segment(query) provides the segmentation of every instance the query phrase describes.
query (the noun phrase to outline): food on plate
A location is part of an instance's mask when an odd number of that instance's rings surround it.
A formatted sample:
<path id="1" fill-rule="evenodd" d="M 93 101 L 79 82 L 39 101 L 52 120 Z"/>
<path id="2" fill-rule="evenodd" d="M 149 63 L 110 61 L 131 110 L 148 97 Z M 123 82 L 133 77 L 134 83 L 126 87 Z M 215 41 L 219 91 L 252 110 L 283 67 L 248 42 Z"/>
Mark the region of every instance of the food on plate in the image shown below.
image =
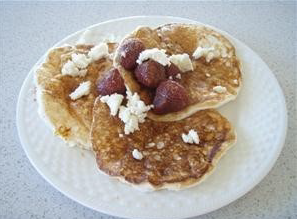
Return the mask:
<path id="1" fill-rule="evenodd" d="M 158 121 L 173 121 L 185 118 L 202 109 L 215 108 L 235 99 L 241 86 L 241 77 L 240 65 L 235 53 L 235 49 L 229 40 L 219 33 L 206 27 L 200 25 L 186 24 L 167 24 L 153 29 L 149 27 L 140 27 L 124 38 L 118 47 L 114 57 L 114 66 L 118 69 L 124 80 L 128 88 L 133 92 L 139 93 L 142 100 L 147 104 L 153 104 L 155 92 L 163 81 L 168 79 L 174 81 L 184 87 L 188 96 L 188 103 L 177 111 L 176 108 L 170 108 L 161 112 L 152 109 L 148 114 L 148 118 Z M 164 77 L 164 67 L 166 76 Z"/>
<path id="2" fill-rule="evenodd" d="M 105 173 L 122 181 L 144 190 L 156 190 L 163 189 L 178 190 L 196 185 L 208 176 L 214 169 L 222 155 L 234 144 L 236 137 L 231 125 L 228 121 L 215 110 L 204 110 L 197 112 L 183 120 L 168 122 L 160 122 L 147 119 L 142 123 L 139 124 L 139 129 L 128 135 L 125 134 L 125 125 L 117 115 L 111 116 L 109 106 L 98 97 L 95 102 L 91 135 L 92 143 L 99 169 Z"/>
<path id="3" fill-rule="evenodd" d="M 242 83 L 240 65 L 235 53 L 235 49 L 229 40 L 220 34 L 204 26 L 189 24 L 167 24 L 156 28 L 140 27 L 123 39 L 120 44 L 102 42 L 97 45 L 87 45 L 65 46 L 52 49 L 40 67 L 36 70 L 35 81 L 37 88 L 37 97 L 40 115 L 53 127 L 54 133 L 62 138 L 68 143 L 94 152 L 99 170 L 108 175 L 142 190 L 158 190 L 162 189 L 179 190 L 197 185 L 213 172 L 219 160 L 236 141 L 236 134 L 230 122 L 214 109 L 236 98 Z"/>
<path id="4" fill-rule="evenodd" d="M 89 137 L 90 129 L 92 121 L 92 112 L 95 98 L 98 94 L 96 82 L 108 77 L 109 71 L 112 67 L 112 61 L 111 56 L 116 47 L 116 44 L 102 44 L 95 46 L 84 45 L 72 46 L 66 46 L 52 49 L 48 54 L 45 61 L 36 71 L 35 78 L 35 82 L 37 89 L 37 98 L 40 116 L 53 128 L 55 134 L 61 137 L 70 145 L 76 145 L 85 149 L 92 149 Z M 100 92 L 100 84 L 98 89 Z"/>

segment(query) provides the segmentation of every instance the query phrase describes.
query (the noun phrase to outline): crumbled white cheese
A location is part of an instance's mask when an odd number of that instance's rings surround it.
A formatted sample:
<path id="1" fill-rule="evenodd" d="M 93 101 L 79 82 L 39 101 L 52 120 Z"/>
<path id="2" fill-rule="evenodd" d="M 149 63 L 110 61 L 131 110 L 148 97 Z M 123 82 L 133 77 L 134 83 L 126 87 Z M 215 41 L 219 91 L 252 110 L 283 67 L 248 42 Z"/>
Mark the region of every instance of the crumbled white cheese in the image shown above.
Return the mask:
<path id="1" fill-rule="evenodd" d="M 169 76 L 169 79 L 172 80 L 174 78 L 171 76 Z"/>
<path id="2" fill-rule="evenodd" d="M 89 51 L 88 56 L 93 60 L 91 61 L 95 61 L 101 58 L 105 57 L 109 55 L 108 50 L 108 45 L 105 43 L 100 43 L 94 47 Z"/>
<path id="3" fill-rule="evenodd" d="M 86 81 L 86 82 L 79 83 L 81 84 L 76 88 L 74 92 L 73 92 L 69 95 L 72 100 L 75 100 L 81 97 L 89 94 L 90 93 L 91 83 L 90 81 Z"/>
<path id="4" fill-rule="evenodd" d="M 121 132 L 119 135 L 120 138 L 123 138 L 124 136 Z"/>
<path id="5" fill-rule="evenodd" d="M 81 69 L 83 70 L 79 70 L 79 75 L 80 77 L 84 77 L 87 73 L 87 69 Z"/>
<path id="6" fill-rule="evenodd" d="M 149 49 L 145 50 L 140 53 L 138 58 L 136 62 L 139 64 L 146 60 L 151 59 L 163 65 L 163 66 L 170 65 L 170 62 L 165 50 L 161 49 L 161 50 L 157 48 L 152 48 L 154 49 Z"/>
<path id="7" fill-rule="evenodd" d="M 89 59 L 85 54 L 77 54 L 75 53 L 71 55 L 72 61 L 75 65 L 78 68 L 83 69 L 87 67 L 91 61 L 90 57 Z"/>
<path id="8" fill-rule="evenodd" d="M 227 91 L 226 87 L 220 86 L 217 86 L 213 87 L 213 90 L 218 93 L 225 93 Z"/>
<path id="9" fill-rule="evenodd" d="M 124 132 L 127 134 L 133 133 L 135 130 L 139 130 L 139 128 L 138 124 L 144 122 L 148 111 L 153 107 L 152 105 L 146 106 L 144 102 L 142 101 L 137 93 L 132 94 L 132 92 L 127 88 L 126 92 L 128 101 L 126 105 L 127 106 L 121 106 L 120 109 L 119 113 L 119 117 L 125 124 Z"/>
<path id="10" fill-rule="evenodd" d="M 123 100 L 124 96 L 120 94 L 115 93 L 111 95 L 102 96 L 100 99 L 101 102 L 106 103 L 108 104 L 106 105 L 108 105 L 110 109 L 110 113 L 112 116 L 116 116 L 117 113 Z"/>
<path id="11" fill-rule="evenodd" d="M 176 160 L 181 160 L 182 158 L 177 154 L 173 154 L 173 158 Z"/>
<path id="12" fill-rule="evenodd" d="M 190 143 L 191 144 L 196 143 L 194 144 L 199 144 L 199 140 L 200 142 L 198 134 L 195 130 L 191 129 L 188 134 L 184 134 L 183 132 L 182 136 L 182 140 L 186 143 Z"/>
<path id="13" fill-rule="evenodd" d="M 193 71 L 193 66 L 190 58 L 188 54 L 184 53 L 185 54 L 179 54 L 173 55 L 169 57 L 169 60 L 173 63 L 183 72 L 189 71 Z"/>
<path id="14" fill-rule="evenodd" d="M 238 84 L 238 80 L 236 79 L 233 80 L 234 84 L 238 85 L 236 84 Z"/>
<path id="15" fill-rule="evenodd" d="M 134 158 L 138 160 L 139 160 L 143 159 L 143 156 L 141 152 L 136 149 L 135 148 L 132 152 L 133 159 Z"/>
<path id="16" fill-rule="evenodd" d="M 161 149 L 165 147 L 165 146 L 164 142 L 158 142 L 157 145 L 157 149 Z"/>
<path id="17" fill-rule="evenodd" d="M 194 51 L 193 56 L 195 59 L 198 59 L 203 56 L 206 56 L 211 52 L 215 50 L 214 47 L 210 47 L 206 48 L 198 46 L 196 50 Z"/>
<path id="18" fill-rule="evenodd" d="M 61 70 L 62 75 L 69 75 L 74 77 L 78 76 L 83 77 L 87 74 L 87 66 L 93 61 L 95 61 L 103 57 L 107 57 L 109 56 L 108 49 L 108 45 L 105 43 L 100 43 L 89 51 L 87 55 L 83 54 L 73 53 L 71 56 L 71 60 L 68 60 L 63 66 Z"/>
<path id="19" fill-rule="evenodd" d="M 147 148 L 150 148 L 155 146 L 156 144 L 154 142 L 150 142 L 149 144 L 148 142 Z"/>
<path id="20" fill-rule="evenodd" d="M 226 58 L 224 57 L 229 57 L 229 59 L 232 55 L 232 51 L 228 53 L 227 48 L 228 45 L 224 45 L 222 41 L 219 40 L 216 36 L 209 34 L 210 35 L 206 35 L 204 39 L 199 40 L 198 45 L 196 50 L 194 51 L 193 56 L 195 59 L 199 59 L 200 57 L 204 56 L 207 62 L 209 62 L 214 58 L 221 57 Z"/>
<path id="21" fill-rule="evenodd" d="M 181 79 L 181 74 L 180 73 L 176 75 L 176 77 L 177 79 Z"/>
<path id="22" fill-rule="evenodd" d="M 73 62 L 70 60 L 64 64 L 61 71 L 62 75 L 78 76 L 79 76 L 79 70 L 74 63 L 75 62 Z"/>
<path id="23" fill-rule="evenodd" d="M 206 73 L 206 77 L 210 77 L 211 75 L 208 73 Z"/>

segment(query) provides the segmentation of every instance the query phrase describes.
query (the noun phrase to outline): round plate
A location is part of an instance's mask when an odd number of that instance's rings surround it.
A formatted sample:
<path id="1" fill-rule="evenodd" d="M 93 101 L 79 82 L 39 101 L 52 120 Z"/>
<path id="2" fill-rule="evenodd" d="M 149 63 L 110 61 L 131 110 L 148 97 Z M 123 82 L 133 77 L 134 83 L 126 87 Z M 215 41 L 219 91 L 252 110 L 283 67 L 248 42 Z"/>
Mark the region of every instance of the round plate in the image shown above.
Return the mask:
<path id="1" fill-rule="evenodd" d="M 287 116 L 284 97 L 277 81 L 271 71 L 258 55 L 243 43 L 217 28 L 211 27 L 225 35 L 235 45 L 238 56 L 242 62 L 243 76 L 243 87 L 237 99 L 220 108 L 219 111 L 230 120 L 238 134 L 238 142 L 220 161 L 214 173 L 204 182 L 196 187 L 177 192 L 171 191 L 162 191 L 147 193 L 141 192 L 127 185 L 99 173 L 97 169 L 95 159 L 92 152 L 66 147 L 62 140 L 54 136 L 52 132 L 37 115 L 37 104 L 34 98 L 34 86 L 33 79 L 34 69 L 43 61 L 43 56 L 32 69 L 23 84 L 19 97 L 17 108 L 17 123 L 20 140 L 27 155 L 32 164 L 43 177 L 58 190 L 70 198 L 92 209 L 112 215 L 129 218 L 182 218 L 200 215 L 217 209 L 239 198 L 253 188 L 270 170 L 278 157 L 284 142 L 287 125 Z M 82 39 L 88 42 L 101 40 L 108 35 L 123 36 L 140 25 L 146 25 L 154 27 L 165 23 L 176 22 L 197 23 L 197 22 L 181 18 L 152 16 L 154 17 L 130 17 L 110 21 L 90 26 Z M 83 35 L 84 29 L 69 36 L 55 45 L 74 44 Z"/>

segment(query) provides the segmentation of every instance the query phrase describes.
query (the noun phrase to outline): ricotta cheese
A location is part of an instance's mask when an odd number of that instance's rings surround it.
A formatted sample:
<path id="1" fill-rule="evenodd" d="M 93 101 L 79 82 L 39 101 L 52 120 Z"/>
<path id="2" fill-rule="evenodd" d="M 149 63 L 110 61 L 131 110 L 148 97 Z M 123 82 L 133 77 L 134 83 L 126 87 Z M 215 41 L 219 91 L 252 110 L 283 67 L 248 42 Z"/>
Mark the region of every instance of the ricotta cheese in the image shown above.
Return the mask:
<path id="1" fill-rule="evenodd" d="M 189 71 L 193 71 L 193 66 L 190 58 L 188 54 L 184 53 L 185 54 L 179 54 L 173 55 L 169 57 L 169 60 L 173 63 L 183 72 Z"/>
<path id="2" fill-rule="evenodd" d="M 217 86 L 213 87 L 213 90 L 218 93 L 225 93 L 227 91 L 226 87 L 220 86 Z"/>
<path id="3" fill-rule="evenodd" d="M 198 46 L 196 50 L 194 51 L 193 56 L 195 59 L 199 59 L 200 57 L 204 56 L 206 60 L 206 62 L 210 62 L 213 58 L 221 57 L 226 58 L 224 57 L 229 57 L 229 59 L 232 55 L 232 51 L 228 53 L 227 48 L 223 43 L 223 42 L 219 40 L 216 36 L 209 34 L 211 35 L 206 35 L 204 39 L 199 40 Z"/>
<path id="4" fill-rule="evenodd" d="M 79 70 L 74 63 L 75 62 L 73 62 L 70 60 L 64 64 L 61 71 L 62 75 L 78 76 L 79 76 Z"/>
<path id="5" fill-rule="evenodd" d="M 79 83 L 81 84 L 76 88 L 74 92 L 73 92 L 69 95 L 72 100 L 74 100 L 78 99 L 83 96 L 88 95 L 90 93 L 91 83 L 90 81 L 86 81 L 86 82 Z"/>
<path id="6" fill-rule="evenodd" d="M 71 60 L 70 60 L 64 64 L 61 70 L 62 75 L 69 75 L 74 77 L 78 76 L 83 77 L 87 74 L 87 66 L 93 61 L 95 61 L 103 57 L 105 57 L 109 55 L 108 50 L 108 45 L 105 43 L 100 43 L 89 51 L 87 55 L 83 54 L 79 54 L 75 53 L 71 55 Z"/>
<path id="7" fill-rule="evenodd" d="M 163 65 L 163 66 L 170 65 L 170 61 L 167 55 L 165 50 L 164 49 L 152 48 L 154 49 L 149 49 L 145 50 L 140 53 L 138 58 L 136 62 L 139 64 L 146 60 L 151 59 Z"/>
<path id="8" fill-rule="evenodd" d="M 181 79 L 181 74 L 180 73 L 176 75 L 176 77 L 177 79 Z"/>
<path id="9" fill-rule="evenodd" d="M 147 148 L 150 148 L 155 146 L 156 144 L 154 142 L 150 142 L 149 144 L 148 142 Z"/>
<path id="10" fill-rule="evenodd" d="M 122 102 L 124 97 L 123 95 L 115 93 L 115 94 L 103 96 L 100 99 L 100 101 L 107 104 L 108 105 L 110 109 L 110 113 L 112 116 L 116 116 Z"/>
<path id="11" fill-rule="evenodd" d="M 135 130 L 139 130 L 139 126 L 138 125 L 139 123 L 143 123 L 147 114 L 147 110 L 148 111 L 154 106 L 150 105 L 148 106 L 142 101 L 137 93 L 132 94 L 132 92 L 127 88 L 126 92 L 128 101 L 126 105 L 127 106 L 121 106 L 119 112 L 119 117 L 125 124 L 124 132 L 127 135 L 134 132 Z"/>
<path id="12" fill-rule="evenodd" d="M 95 61 L 101 58 L 106 57 L 109 55 L 108 51 L 108 47 L 107 43 L 100 43 L 94 47 L 89 51 L 88 56 L 92 59 L 90 60 Z"/>
<path id="13" fill-rule="evenodd" d="M 157 145 L 157 149 L 161 149 L 165 147 L 165 143 L 163 142 L 158 142 Z"/>
<path id="14" fill-rule="evenodd" d="M 79 69 L 75 63 L 72 61 L 70 60 L 63 65 L 65 66 L 63 66 L 61 71 L 62 75 L 68 75 L 74 77 L 78 77 L 76 76 L 83 77 L 87 74 L 87 69 Z"/>
<path id="15" fill-rule="evenodd" d="M 198 46 L 196 50 L 194 51 L 193 56 L 196 59 L 198 59 L 203 56 L 208 57 L 209 57 L 208 63 L 211 60 L 210 57 L 213 56 L 208 54 L 214 54 L 210 52 L 213 52 L 215 50 L 214 47 L 202 47 Z"/>
<path id="16" fill-rule="evenodd" d="M 75 53 L 71 55 L 72 61 L 75 65 L 78 68 L 83 69 L 85 68 L 90 64 L 91 60 L 92 59 L 88 58 L 85 54 L 77 54 Z"/>
<path id="17" fill-rule="evenodd" d="M 138 159 L 136 160 L 140 160 L 143 159 L 143 155 L 139 150 L 135 149 L 132 151 L 132 154 L 133 158 Z"/>
<path id="18" fill-rule="evenodd" d="M 186 143 L 190 143 L 191 144 L 196 143 L 194 144 L 199 144 L 199 140 L 200 142 L 198 134 L 195 130 L 191 129 L 188 134 L 184 134 L 183 132 L 182 136 L 182 140 Z"/>

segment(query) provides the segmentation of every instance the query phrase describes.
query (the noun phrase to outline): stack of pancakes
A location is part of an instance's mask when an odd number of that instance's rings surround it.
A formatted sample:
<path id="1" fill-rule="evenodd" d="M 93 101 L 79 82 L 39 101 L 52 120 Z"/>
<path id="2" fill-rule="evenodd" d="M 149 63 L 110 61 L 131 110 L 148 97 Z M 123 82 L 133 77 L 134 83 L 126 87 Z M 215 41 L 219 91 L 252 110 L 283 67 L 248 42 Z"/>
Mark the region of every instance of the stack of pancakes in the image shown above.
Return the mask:
<path id="1" fill-rule="evenodd" d="M 235 143 L 237 138 L 230 122 L 214 109 L 236 98 L 241 85 L 241 74 L 234 47 L 224 36 L 204 26 L 184 24 L 167 24 L 154 29 L 147 27 L 140 27 L 124 38 L 120 44 L 108 44 L 110 56 L 103 57 L 89 64 L 87 68 L 87 74 L 83 77 L 75 77 L 60 74 L 64 64 L 70 59 L 72 54 L 87 54 L 93 46 L 89 45 L 66 46 L 52 49 L 49 53 L 45 61 L 38 69 L 35 74 L 40 115 L 52 126 L 54 133 L 64 139 L 68 144 L 91 150 L 95 153 L 99 170 L 109 175 L 138 188 L 153 190 L 165 189 L 178 190 L 196 185 L 208 176 L 214 169 L 222 155 Z M 139 93 L 141 98 L 145 98 L 148 91 L 140 85 L 133 75 L 133 71 L 125 70 L 119 60 L 119 48 L 124 41 L 130 38 L 141 40 L 147 49 L 152 48 L 164 49 L 168 55 L 187 53 L 191 59 L 193 66 L 193 70 L 182 74 L 179 82 L 186 90 L 189 97 L 189 103 L 187 107 L 175 112 L 159 115 L 150 110 L 143 123 L 139 124 L 139 130 L 124 136 L 124 124 L 118 117 L 110 115 L 110 110 L 107 104 L 100 101 L 100 95 L 96 88 L 97 82 L 104 78 L 108 71 L 113 67 L 117 68 L 127 87 L 133 93 Z M 203 57 L 197 59 L 193 58 L 193 54 L 200 43 L 212 37 L 226 49 L 226 55 L 215 57 L 210 61 Z M 87 80 L 91 82 L 91 92 L 75 101 L 68 96 L 78 87 L 80 83 Z M 185 143 L 181 137 L 183 133 L 189 133 L 190 130 L 195 130 L 199 135 L 199 144 L 194 144 Z M 136 149 L 142 154 L 142 159 L 135 159 L 132 152 Z M 213 88 L 219 85 L 226 88 L 225 92 L 215 92 Z"/>

